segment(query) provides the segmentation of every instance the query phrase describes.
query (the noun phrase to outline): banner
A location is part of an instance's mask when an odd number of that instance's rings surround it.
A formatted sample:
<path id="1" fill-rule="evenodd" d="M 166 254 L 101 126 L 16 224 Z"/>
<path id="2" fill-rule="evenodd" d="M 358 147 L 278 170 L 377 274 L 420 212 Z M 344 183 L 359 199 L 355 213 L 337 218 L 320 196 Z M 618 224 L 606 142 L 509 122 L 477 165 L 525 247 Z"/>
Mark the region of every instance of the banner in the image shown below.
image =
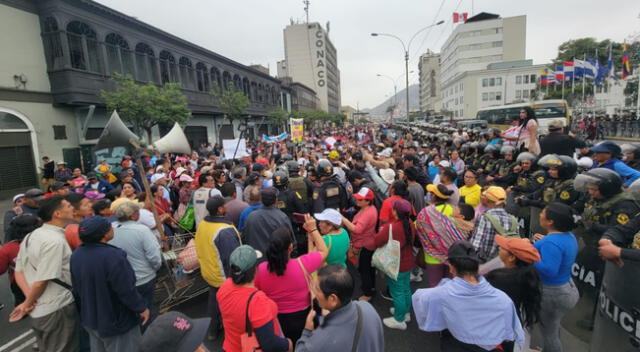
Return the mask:
<path id="1" fill-rule="evenodd" d="M 290 119 L 291 131 L 291 138 L 292 142 L 297 143 L 302 142 L 303 140 L 303 119 Z"/>
<path id="2" fill-rule="evenodd" d="M 226 139 L 222 141 L 225 159 L 233 159 L 234 153 L 236 159 L 245 157 L 250 156 L 246 149 L 246 139 Z M 235 151 L 237 147 L 237 152 Z"/>
<path id="3" fill-rule="evenodd" d="M 278 142 L 278 141 L 286 139 L 288 136 L 289 135 L 285 132 L 283 132 L 283 133 L 277 136 L 268 136 L 264 134 L 263 133 L 262 137 L 265 142 Z"/>

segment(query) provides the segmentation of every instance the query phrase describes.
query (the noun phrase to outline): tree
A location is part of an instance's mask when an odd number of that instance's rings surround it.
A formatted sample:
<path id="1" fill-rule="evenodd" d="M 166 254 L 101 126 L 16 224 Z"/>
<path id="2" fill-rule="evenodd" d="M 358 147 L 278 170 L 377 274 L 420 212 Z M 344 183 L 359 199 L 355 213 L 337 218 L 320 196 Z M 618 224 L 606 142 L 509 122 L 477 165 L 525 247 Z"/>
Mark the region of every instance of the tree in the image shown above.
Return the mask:
<path id="1" fill-rule="evenodd" d="M 187 99 L 176 83 L 166 83 L 160 87 L 153 84 L 140 85 L 136 83 L 130 75 L 115 74 L 112 79 L 115 84 L 115 90 L 111 91 L 100 90 L 100 96 L 104 101 L 109 111 L 116 110 L 124 122 L 131 124 L 137 134 L 141 135 L 143 130 L 147 134 L 148 142 L 152 142 L 151 129 L 160 123 L 172 124 L 176 122 L 183 125 L 191 116 L 191 112 L 188 107 Z"/>
<path id="2" fill-rule="evenodd" d="M 283 108 L 279 107 L 270 112 L 266 120 L 267 123 L 276 126 L 282 126 L 287 124 L 289 119 L 289 114 Z"/>
<path id="3" fill-rule="evenodd" d="M 233 84 L 229 82 L 229 89 L 222 89 L 216 88 L 212 89 L 210 93 L 215 104 L 225 113 L 227 118 L 232 121 L 240 119 L 246 116 L 246 110 L 250 104 L 248 97 L 241 91 L 235 89 Z"/>

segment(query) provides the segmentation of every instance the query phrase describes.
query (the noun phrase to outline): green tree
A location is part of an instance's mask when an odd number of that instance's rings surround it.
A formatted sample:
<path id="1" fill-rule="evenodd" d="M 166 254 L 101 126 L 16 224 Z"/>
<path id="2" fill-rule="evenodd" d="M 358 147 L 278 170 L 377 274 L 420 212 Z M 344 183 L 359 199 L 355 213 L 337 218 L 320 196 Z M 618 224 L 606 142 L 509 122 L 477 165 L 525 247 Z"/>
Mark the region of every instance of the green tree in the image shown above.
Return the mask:
<path id="1" fill-rule="evenodd" d="M 172 124 L 176 122 L 183 124 L 191 117 L 191 112 L 188 107 L 187 99 L 176 83 L 167 83 L 160 87 L 153 84 L 140 85 L 136 83 L 130 75 L 115 74 L 112 79 L 115 84 L 115 89 L 111 91 L 100 90 L 100 96 L 105 101 L 108 111 L 117 110 L 123 121 L 132 125 L 137 134 L 141 135 L 143 131 L 147 134 L 148 142 L 152 143 L 151 129 L 160 123 Z"/>
<path id="2" fill-rule="evenodd" d="M 248 97 L 241 91 L 235 89 L 233 84 L 229 82 L 229 89 L 220 89 L 215 87 L 210 92 L 211 95 L 214 102 L 226 115 L 229 120 L 237 120 L 246 116 L 246 110 L 250 104 Z"/>
<path id="3" fill-rule="evenodd" d="M 266 120 L 267 123 L 276 126 L 282 126 L 287 124 L 289 119 L 289 115 L 287 111 L 280 107 L 278 107 L 270 112 Z"/>

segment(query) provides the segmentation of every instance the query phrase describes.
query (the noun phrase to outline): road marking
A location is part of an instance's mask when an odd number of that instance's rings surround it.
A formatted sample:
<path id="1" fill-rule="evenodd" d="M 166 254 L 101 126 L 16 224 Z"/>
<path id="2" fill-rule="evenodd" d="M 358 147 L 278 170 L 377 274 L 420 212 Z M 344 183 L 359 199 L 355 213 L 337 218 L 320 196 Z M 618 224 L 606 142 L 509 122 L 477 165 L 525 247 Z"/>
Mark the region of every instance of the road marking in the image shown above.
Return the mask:
<path id="1" fill-rule="evenodd" d="M 21 345 L 17 348 L 14 349 L 10 352 L 22 352 L 25 348 L 29 347 L 34 343 L 36 342 L 36 338 L 34 337 L 33 337 Z"/>
<path id="2" fill-rule="evenodd" d="M 23 339 L 33 333 L 31 329 L 28 330 L 19 336 L 10 341 L 4 345 L 2 346 L 0 346 L 0 351 L 5 351 L 11 346 L 14 344 L 15 344 Z"/>

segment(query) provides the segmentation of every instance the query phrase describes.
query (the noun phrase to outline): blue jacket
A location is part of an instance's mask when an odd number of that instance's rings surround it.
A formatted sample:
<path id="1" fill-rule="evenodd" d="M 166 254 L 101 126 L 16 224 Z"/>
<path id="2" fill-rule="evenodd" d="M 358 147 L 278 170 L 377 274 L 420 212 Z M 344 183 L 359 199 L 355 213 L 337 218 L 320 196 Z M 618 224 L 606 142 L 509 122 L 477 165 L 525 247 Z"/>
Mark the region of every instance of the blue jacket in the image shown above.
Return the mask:
<path id="1" fill-rule="evenodd" d="M 96 331 L 103 338 L 119 335 L 129 331 L 140 323 L 139 315 L 147 308 L 144 300 L 136 289 L 136 279 L 132 268 L 128 261 L 124 251 L 108 244 L 98 243 L 94 244 L 83 244 L 72 253 L 70 262 L 72 285 L 80 300 L 80 318 L 83 326 Z"/>
<path id="2" fill-rule="evenodd" d="M 608 159 L 604 164 L 598 166 L 597 163 L 594 163 L 594 168 L 607 168 L 612 170 L 619 174 L 623 180 L 625 186 L 629 186 L 635 181 L 640 178 L 640 172 L 628 166 L 620 160 L 616 158 Z"/>
<path id="3" fill-rule="evenodd" d="M 105 193 L 105 194 L 114 189 L 112 185 L 108 182 L 105 180 L 99 179 L 98 182 L 98 189 L 97 189 L 99 193 Z M 83 192 L 86 192 L 92 189 L 90 183 L 89 183 L 84 187 Z"/>

